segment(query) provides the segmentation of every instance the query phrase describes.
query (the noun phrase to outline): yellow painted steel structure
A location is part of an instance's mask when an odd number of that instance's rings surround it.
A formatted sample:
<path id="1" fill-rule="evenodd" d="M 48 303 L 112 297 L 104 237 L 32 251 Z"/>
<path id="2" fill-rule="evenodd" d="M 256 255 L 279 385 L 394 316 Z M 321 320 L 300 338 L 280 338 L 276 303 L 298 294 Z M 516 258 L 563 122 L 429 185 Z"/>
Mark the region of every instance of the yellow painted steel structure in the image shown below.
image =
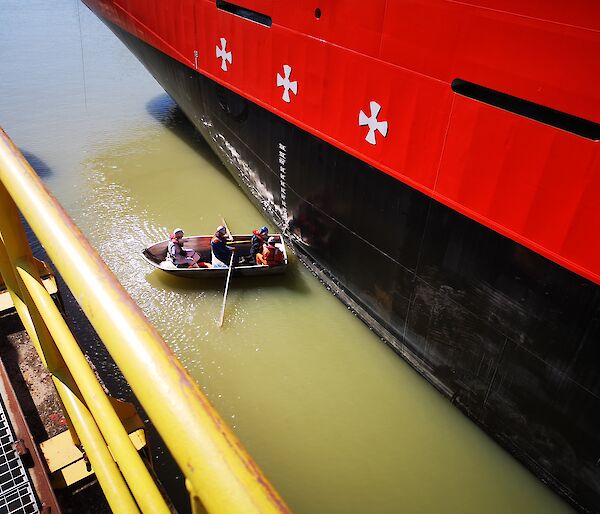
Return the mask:
<path id="1" fill-rule="evenodd" d="M 155 513 L 170 512 L 125 431 L 63 319 L 41 282 L 18 214 L 20 210 L 85 313 L 185 475 L 193 512 L 230 513 L 262 513 L 290 512 L 288 507 L 167 345 L 59 204 L 52 196 L 4 131 L 0 130 L 0 271 L 11 294 L 15 307 L 42 359 L 50 371 L 66 411 L 70 428 L 75 430 L 74 441 L 82 443 L 113 511 Z"/>

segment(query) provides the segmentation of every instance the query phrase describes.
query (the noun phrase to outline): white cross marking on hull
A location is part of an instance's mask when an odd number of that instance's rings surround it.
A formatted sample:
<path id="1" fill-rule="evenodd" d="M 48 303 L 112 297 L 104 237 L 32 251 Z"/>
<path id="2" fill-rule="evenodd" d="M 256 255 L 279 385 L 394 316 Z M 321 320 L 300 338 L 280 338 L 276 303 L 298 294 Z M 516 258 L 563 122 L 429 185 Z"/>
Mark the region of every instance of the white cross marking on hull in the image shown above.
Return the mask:
<path id="1" fill-rule="evenodd" d="M 277 75 L 277 86 L 279 87 L 283 86 L 284 88 L 282 98 L 285 102 L 290 103 L 291 99 L 289 93 L 291 90 L 296 96 L 298 86 L 297 81 L 289 81 L 292 70 L 291 66 L 285 64 L 284 66 L 283 64 L 284 74 L 283 78 L 278 72 Z"/>
<path id="2" fill-rule="evenodd" d="M 226 52 L 226 48 L 227 42 L 225 38 L 220 38 L 221 46 L 222 47 L 216 46 L 216 57 L 222 59 L 221 67 L 223 71 L 227 71 L 227 62 L 232 63 L 232 52 Z"/>
<path id="3" fill-rule="evenodd" d="M 385 137 L 387 136 L 388 128 L 388 122 L 386 121 L 378 122 L 377 117 L 382 107 L 376 101 L 370 101 L 370 108 L 371 114 L 369 118 L 361 109 L 359 116 L 359 126 L 367 125 L 369 128 L 368 134 L 365 138 L 366 141 L 373 145 L 377 143 L 375 134 L 377 130 Z"/>

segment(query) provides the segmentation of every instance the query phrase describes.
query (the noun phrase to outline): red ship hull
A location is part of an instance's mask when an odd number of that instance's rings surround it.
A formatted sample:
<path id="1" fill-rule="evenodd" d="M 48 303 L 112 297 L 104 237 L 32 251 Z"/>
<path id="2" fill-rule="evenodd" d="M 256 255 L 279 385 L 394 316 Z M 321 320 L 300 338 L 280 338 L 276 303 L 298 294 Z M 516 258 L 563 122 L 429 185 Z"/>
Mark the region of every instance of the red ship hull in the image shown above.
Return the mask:
<path id="1" fill-rule="evenodd" d="M 85 2 L 124 41 L 177 102 L 251 196 L 289 234 L 302 257 L 367 322 L 430 381 L 546 481 L 586 511 L 600 511 L 600 475 L 596 463 L 600 387 L 595 367 L 600 351 L 600 211 L 600 95 L 598 91 L 600 43 L 600 6 L 590 1 L 563 7 L 495 0 L 462 3 L 441 1 L 387 2 L 328 1 L 315 10 L 313 4 L 246 0 L 235 4 L 219 1 L 152 2 L 137 0 L 92 1 Z"/>

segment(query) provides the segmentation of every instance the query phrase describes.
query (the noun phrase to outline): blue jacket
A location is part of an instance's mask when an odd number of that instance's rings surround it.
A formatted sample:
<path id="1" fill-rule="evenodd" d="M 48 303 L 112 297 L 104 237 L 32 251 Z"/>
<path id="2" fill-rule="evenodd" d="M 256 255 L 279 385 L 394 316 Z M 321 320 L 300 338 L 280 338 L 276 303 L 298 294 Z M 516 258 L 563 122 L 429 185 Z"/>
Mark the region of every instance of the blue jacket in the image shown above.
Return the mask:
<path id="1" fill-rule="evenodd" d="M 214 256 L 223 263 L 228 265 L 230 261 L 232 252 L 233 252 L 233 247 L 229 247 L 224 241 L 214 236 L 211 241 L 211 249 Z"/>

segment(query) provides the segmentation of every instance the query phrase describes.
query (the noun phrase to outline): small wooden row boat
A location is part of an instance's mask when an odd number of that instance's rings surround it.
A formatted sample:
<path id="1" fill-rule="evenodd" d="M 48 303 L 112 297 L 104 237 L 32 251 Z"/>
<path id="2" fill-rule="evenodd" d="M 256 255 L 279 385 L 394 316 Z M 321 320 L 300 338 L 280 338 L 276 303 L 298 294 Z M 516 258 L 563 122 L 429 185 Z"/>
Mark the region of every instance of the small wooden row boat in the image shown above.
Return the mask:
<path id="1" fill-rule="evenodd" d="M 271 234 L 279 242 L 275 244 L 284 254 L 283 264 L 275 266 L 258 265 L 250 262 L 250 243 L 252 235 L 233 235 L 233 240 L 227 243 L 236 247 L 236 253 L 240 262 L 233 268 L 233 274 L 237 276 L 245 276 L 279 274 L 283 273 L 287 270 L 288 259 L 284 240 L 280 234 Z M 171 274 L 191 278 L 225 277 L 228 271 L 228 267 L 188 268 L 181 268 L 174 265 L 167 257 L 168 239 L 147 247 L 142 253 L 146 261 L 154 267 Z M 184 249 L 194 249 L 200 256 L 202 261 L 210 264 L 212 259 L 210 242 L 213 236 L 208 235 L 184 237 Z"/>

